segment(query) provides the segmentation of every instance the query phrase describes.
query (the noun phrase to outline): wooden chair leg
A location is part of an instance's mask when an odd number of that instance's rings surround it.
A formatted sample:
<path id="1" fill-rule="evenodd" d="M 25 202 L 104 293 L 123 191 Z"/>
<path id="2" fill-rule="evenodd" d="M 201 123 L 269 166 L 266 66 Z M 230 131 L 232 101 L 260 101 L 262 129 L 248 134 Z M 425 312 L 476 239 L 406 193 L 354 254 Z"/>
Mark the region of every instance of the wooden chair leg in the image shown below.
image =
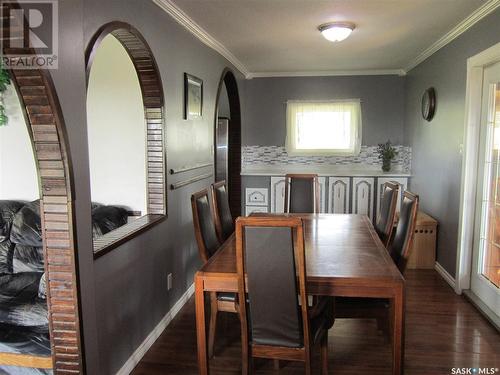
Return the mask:
<path id="1" fill-rule="evenodd" d="M 327 331 L 321 341 L 321 371 L 322 375 L 327 375 L 328 373 L 328 333 Z"/>
<path id="2" fill-rule="evenodd" d="M 305 366 L 305 375 L 311 375 L 311 359 L 310 355 L 306 357 Z"/>
<path id="3" fill-rule="evenodd" d="M 216 330 L 217 317 L 218 313 L 217 298 L 215 293 L 211 293 L 210 298 L 210 302 L 211 310 L 210 315 L 208 345 L 208 358 L 212 358 L 214 354 L 214 346 Z"/>
<path id="4" fill-rule="evenodd" d="M 250 349 L 248 343 L 248 333 L 246 325 L 245 325 L 240 318 L 241 336 L 241 344 L 242 366 L 242 375 L 248 375 L 251 373 L 253 366 L 253 358 L 250 353 Z"/>
<path id="5" fill-rule="evenodd" d="M 274 366 L 274 370 L 279 370 L 280 368 L 280 361 L 279 359 L 275 359 L 273 360 Z"/>

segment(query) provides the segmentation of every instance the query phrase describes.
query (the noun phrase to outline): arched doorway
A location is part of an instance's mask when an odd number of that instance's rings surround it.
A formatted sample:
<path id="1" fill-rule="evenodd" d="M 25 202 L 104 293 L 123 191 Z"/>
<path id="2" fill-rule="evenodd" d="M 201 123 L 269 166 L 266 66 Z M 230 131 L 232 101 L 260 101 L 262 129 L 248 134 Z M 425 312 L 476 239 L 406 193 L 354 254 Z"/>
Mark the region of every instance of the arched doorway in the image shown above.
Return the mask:
<path id="1" fill-rule="evenodd" d="M 215 178 L 216 182 L 225 179 L 228 187 L 230 209 L 234 218 L 241 215 L 241 112 L 239 94 L 236 79 L 233 72 L 229 68 L 225 68 L 222 74 L 219 82 L 216 100 L 214 131 L 214 160 Z M 225 97 L 227 97 L 227 112 L 219 116 L 219 112 L 224 108 L 223 102 Z"/>
<path id="2" fill-rule="evenodd" d="M 75 247 L 73 214 L 74 206 L 73 178 L 70 155 L 64 121 L 58 98 L 50 74 L 45 69 L 13 69 L 9 71 L 12 84 L 16 89 L 31 139 L 39 182 L 41 229 L 43 244 L 43 253 L 45 261 L 46 297 L 48 308 L 48 317 L 51 346 L 51 357 L 6 353 L 0 353 L 0 365 L 45 368 L 51 368 L 54 373 L 70 372 L 76 374 L 84 373 L 84 357 L 80 331 L 80 311 L 78 269 L 78 259 Z M 4 43 L 2 53 L 10 56 L 13 60 L 22 55 L 37 55 L 36 51 L 28 47 L 8 48 L 9 43 Z M 11 8 L 18 8 L 17 4 L 10 3 L 3 5 L 3 12 L 10 12 Z"/>

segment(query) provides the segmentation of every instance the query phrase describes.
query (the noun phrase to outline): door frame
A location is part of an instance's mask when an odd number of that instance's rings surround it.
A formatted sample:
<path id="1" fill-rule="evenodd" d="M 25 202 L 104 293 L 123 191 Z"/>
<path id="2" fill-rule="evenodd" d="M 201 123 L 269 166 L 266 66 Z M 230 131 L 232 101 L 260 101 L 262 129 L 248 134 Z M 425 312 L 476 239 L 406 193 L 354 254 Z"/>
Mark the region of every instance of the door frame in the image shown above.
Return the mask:
<path id="1" fill-rule="evenodd" d="M 458 242 L 455 284 L 455 292 L 459 294 L 471 288 L 471 280 L 473 252 L 474 227 L 476 207 L 476 182 L 478 175 L 477 171 L 481 120 L 483 73 L 486 67 L 500 61 L 500 42 L 483 51 L 469 58 L 467 62 L 466 105 L 464 132 L 464 149 L 462 163 L 462 174 Z"/>
<path id="2" fill-rule="evenodd" d="M 228 192 L 230 209 L 233 217 L 237 217 L 241 215 L 241 125 L 241 112 L 239 92 L 235 75 L 230 68 L 225 68 L 222 73 L 218 86 L 215 105 L 213 143 L 214 150 L 213 154 L 214 162 L 214 180 L 216 175 L 216 133 L 218 117 L 219 102 L 220 94 L 225 83 L 229 102 L 230 116 L 230 125 L 228 131 L 228 148 L 227 155 L 228 173 L 228 181 L 226 181 Z"/>

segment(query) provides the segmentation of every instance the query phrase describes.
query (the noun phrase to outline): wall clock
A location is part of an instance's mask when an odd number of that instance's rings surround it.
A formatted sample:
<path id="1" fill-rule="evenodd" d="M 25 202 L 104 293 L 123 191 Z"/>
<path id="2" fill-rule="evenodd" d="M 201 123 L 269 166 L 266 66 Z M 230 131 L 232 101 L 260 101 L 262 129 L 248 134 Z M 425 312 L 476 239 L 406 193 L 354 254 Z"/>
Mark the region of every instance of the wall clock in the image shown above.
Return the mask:
<path id="1" fill-rule="evenodd" d="M 421 108 L 423 118 L 428 121 L 431 121 L 434 116 L 436 107 L 436 95 L 435 90 L 433 87 L 429 87 L 424 93 L 422 97 Z"/>

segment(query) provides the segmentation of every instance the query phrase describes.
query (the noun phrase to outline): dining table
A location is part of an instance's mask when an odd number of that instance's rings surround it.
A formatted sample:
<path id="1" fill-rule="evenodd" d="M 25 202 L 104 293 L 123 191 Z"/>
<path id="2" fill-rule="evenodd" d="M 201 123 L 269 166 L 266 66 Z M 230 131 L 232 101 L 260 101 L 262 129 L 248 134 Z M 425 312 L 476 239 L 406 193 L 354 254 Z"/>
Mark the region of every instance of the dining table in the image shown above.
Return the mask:
<path id="1" fill-rule="evenodd" d="M 392 349 L 392 374 L 399 375 L 403 373 L 404 348 L 404 278 L 393 261 L 389 253 L 380 240 L 370 220 L 366 215 L 348 214 L 283 214 L 297 216 L 303 220 L 306 260 L 307 294 L 315 296 L 350 297 L 383 298 L 388 300 Z M 236 239 L 234 234 L 229 237 L 209 260 L 195 275 L 195 302 L 199 375 L 209 375 L 209 364 L 205 315 L 205 300 L 208 296 L 206 292 L 237 292 L 238 284 L 236 265 Z M 272 251 L 273 244 L 269 242 L 269 251 Z"/>

